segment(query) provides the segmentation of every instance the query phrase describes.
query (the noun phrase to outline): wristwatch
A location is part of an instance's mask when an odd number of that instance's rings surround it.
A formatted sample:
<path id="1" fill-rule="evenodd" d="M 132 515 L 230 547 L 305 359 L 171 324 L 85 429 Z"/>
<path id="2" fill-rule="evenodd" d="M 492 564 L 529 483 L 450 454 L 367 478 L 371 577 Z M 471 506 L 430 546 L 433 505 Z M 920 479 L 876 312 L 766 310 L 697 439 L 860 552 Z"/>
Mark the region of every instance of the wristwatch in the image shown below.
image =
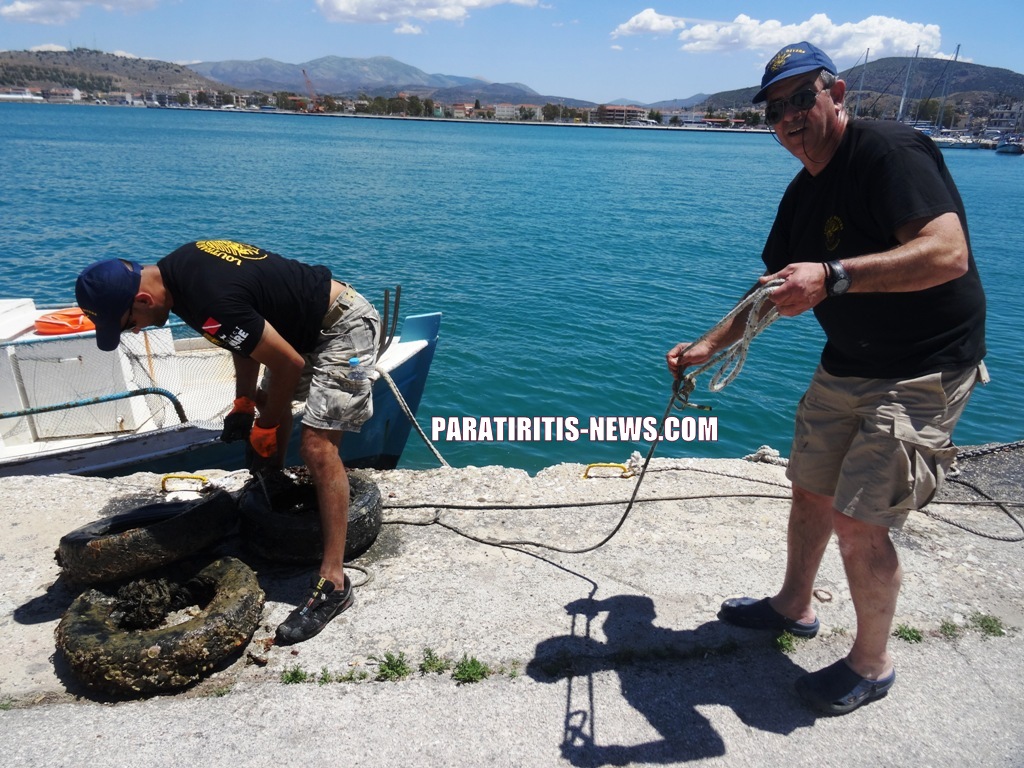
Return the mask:
<path id="1" fill-rule="evenodd" d="M 851 285 L 851 279 L 839 260 L 826 262 L 827 273 L 825 283 L 826 290 L 828 297 L 844 295 L 849 289 Z"/>

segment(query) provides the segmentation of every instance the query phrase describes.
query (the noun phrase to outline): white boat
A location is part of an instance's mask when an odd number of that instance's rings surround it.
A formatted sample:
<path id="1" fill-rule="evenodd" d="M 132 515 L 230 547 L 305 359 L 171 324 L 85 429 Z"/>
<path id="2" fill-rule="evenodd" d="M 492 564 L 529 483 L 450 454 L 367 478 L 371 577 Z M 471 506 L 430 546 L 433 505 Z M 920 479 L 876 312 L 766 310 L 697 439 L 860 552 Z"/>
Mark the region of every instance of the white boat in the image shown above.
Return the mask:
<path id="1" fill-rule="evenodd" d="M 978 141 L 970 137 L 964 136 L 932 136 L 933 141 L 942 149 L 979 149 L 983 148 L 982 144 Z"/>
<path id="2" fill-rule="evenodd" d="M 1019 137 L 1013 136 L 1002 136 L 997 143 L 995 151 L 1001 154 L 1006 154 L 1019 155 L 1024 154 L 1024 142 Z"/>
<path id="3" fill-rule="evenodd" d="M 45 320 L 54 316 L 53 308 L 37 307 L 31 299 L 0 299 L 0 476 L 57 473 L 115 475 L 138 471 L 191 472 L 212 468 L 239 469 L 244 463 L 244 445 L 219 442 L 223 421 L 234 399 L 234 370 L 230 353 L 205 341 L 181 323 L 124 335 L 116 352 L 98 351 L 93 330 L 50 334 Z M 402 454 L 411 424 L 383 375 L 373 384 L 374 416 L 359 433 L 346 435 L 341 452 L 347 467 L 394 468 Z M 420 402 L 438 338 L 440 312 L 406 317 L 401 331 L 379 359 L 377 369 L 388 374 L 414 415 Z M 297 464 L 298 439 L 291 439 L 288 464 Z M 303 404 L 294 403 L 297 414 Z"/>

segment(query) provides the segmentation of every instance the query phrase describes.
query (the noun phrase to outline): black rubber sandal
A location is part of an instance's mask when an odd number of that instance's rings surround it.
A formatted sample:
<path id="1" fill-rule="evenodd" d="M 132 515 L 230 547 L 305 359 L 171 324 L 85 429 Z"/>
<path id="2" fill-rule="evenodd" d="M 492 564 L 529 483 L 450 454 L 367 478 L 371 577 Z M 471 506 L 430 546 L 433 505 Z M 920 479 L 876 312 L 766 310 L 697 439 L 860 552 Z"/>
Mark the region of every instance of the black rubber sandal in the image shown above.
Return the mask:
<path id="1" fill-rule="evenodd" d="M 816 617 L 812 623 L 798 622 L 779 613 L 770 605 L 768 596 L 760 600 L 748 597 L 726 599 L 717 615 L 719 619 L 733 625 L 746 628 L 787 632 L 797 637 L 812 638 L 819 632 L 820 622 Z"/>
<path id="2" fill-rule="evenodd" d="M 816 672 L 801 676 L 795 683 L 796 691 L 807 704 L 816 710 L 825 714 L 836 715 L 846 714 L 865 704 L 885 697 L 895 682 L 895 671 L 885 678 L 877 680 L 871 680 L 861 677 L 848 666 L 844 658 Z"/>

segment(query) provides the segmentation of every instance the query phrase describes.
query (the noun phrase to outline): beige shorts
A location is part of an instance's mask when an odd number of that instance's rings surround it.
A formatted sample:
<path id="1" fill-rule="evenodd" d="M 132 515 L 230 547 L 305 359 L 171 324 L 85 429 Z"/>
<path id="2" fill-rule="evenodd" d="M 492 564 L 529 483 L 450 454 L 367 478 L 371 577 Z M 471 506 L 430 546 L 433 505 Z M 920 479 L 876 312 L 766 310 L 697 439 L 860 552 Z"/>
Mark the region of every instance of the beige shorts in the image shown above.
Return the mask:
<path id="1" fill-rule="evenodd" d="M 328 327 L 322 330 L 315 351 L 303 355 L 306 363 L 293 399 L 306 401 L 301 423 L 315 428 L 359 433 L 362 426 L 373 414 L 372 380 L 350 380 L 349 359 L 358 356 L 363 366 L 372 371 L 376 363 L 378 345 L 381 333 L 381 322 L 376 309 L 363 297 L 354 291 L 338 300 L 345 298 L 350 306 Z M 259 388 L 266 390 L 270 383 L 269 372 L 265 372 Z"/>
<path id="2" fill-rule="evenodd" d="M 891 528 L 902 528 L 910 511 L 921 509 L 935 496 L 958 452 L 950 437 L 977 381 L 987 381 L 983 363 L 965 370 L 935 373 L 907 380 L 831 376 L 819 367 L 799 404 L 787 475 L 794 485 L 815 493 L 834 497 L 833 508 L 857 520 Z"/>

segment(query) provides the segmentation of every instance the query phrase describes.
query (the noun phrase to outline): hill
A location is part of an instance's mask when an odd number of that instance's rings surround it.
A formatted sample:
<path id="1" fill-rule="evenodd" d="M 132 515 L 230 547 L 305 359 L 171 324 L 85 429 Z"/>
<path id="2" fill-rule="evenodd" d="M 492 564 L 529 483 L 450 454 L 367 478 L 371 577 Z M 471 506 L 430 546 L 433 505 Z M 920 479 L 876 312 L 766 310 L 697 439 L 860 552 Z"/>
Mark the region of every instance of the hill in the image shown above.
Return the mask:
<path id="1" fill-rule="evenodd" d="M 195 71 L 205 76 L 241 89 L 268 91 L 284 90 L 305 92 L 304 69 L 320 93 L 339 95 L 383 87 L 407 86 L 417 88 L 437 89 L 471 85 L 485 85 L 484 81 L 474 78 L 437 74 L 428 74 L 417 68 L 385 56 L 359 59 L 328 56 L 298 64 L 291 64 L 265 58 L 253 61 L 239 61 L 203 62 L 191 65 Z"/>
<path id="2" fill-rule="evenodd" d="M 240 89 L 268 91 L 285 90 L 305 94 L 304 69 L 318 93 L 353 97 L 361 95 L 389 97 L 401 92 L 448 103 L 472 102 L 478 99 L 482 102 L 559 103 L 572 107 L 593 105 L 589 102 L 558 96 L 543 96 L 522 83 L 490 83 L 479 78 L 442 74 L 430 74 L 389 57 L 353 58 L 328 56 L 298 64 L 285 63 L 274 60 L 203 62 L 192 66 L 198 73 Z"/>
<path id="3" fill-rule="evenodd" d="M 0 87 L 28 88 L 77 88 L 85 92 L 104 92 L 154 90 L 168 91 L 213 90 L 223 89 L 224 85 L 208 79 L 187 67 L 172 63 L 119 56 L 89 49 L 78 48 L 71 51 L 59 52 L 0 51 Z"/>

